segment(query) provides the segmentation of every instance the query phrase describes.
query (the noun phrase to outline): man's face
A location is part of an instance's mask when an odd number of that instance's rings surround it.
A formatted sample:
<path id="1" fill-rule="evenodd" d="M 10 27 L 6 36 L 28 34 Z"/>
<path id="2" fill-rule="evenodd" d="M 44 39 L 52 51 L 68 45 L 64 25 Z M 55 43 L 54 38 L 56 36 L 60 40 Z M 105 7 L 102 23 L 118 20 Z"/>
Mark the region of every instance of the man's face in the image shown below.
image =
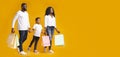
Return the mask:
<path id="1" fill-rule="evenodd" d="M 22 10 L 26 11 L 27 9 L 27 5 L 23 5 L 22 8 Z"/>

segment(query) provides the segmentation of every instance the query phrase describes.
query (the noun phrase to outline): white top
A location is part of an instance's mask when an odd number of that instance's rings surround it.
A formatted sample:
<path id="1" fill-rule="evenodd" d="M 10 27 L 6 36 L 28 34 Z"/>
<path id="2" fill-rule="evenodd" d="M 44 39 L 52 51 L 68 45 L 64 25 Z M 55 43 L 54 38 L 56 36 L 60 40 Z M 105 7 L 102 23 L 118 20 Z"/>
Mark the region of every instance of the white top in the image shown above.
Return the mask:
<path id="1" fill-rule="evenodd" d="M 42 25 L 38 24 L 34 24 L 33 28 L 35 31 L 34 36 L 40 37 L 40 36 L 42 29 Z"/>
<path id="2" fill-rule="evenodd" d="M 18 21 L 18 29 L 21 30 L 28 30 L 28 28 L 30 28 L 29 20 L 29 16 L 27 12 L 26 11 L 24 12 L 20 10 L 21 11 L 18 11 L 13 20 L 12 24 L 12 28 L 14 28 L 14 26 L 17 19 Z"/>
<path id="3" fill-rule="evenodd" d="M 50 15 L 46 15 L 45 18 L 45 27 L 50 26 L 54 26 L 56 29 L 56 20 L 54 16 L 52 18 Z"/>

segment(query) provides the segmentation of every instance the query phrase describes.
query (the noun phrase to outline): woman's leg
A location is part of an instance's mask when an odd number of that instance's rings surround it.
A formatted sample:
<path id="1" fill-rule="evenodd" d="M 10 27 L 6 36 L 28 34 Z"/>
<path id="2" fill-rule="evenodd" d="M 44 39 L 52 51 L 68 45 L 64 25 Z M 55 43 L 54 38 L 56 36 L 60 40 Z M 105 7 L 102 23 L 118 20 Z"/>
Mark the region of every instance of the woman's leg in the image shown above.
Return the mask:
<path id="1" fill-rule="evenodd" d="M 50 39 L 50 43 L 49 50 L 53 49 L 52 48 L 52 39 L 54 32 L 54 27 L 50 27 L 50 34 L 49 35 Z"/>

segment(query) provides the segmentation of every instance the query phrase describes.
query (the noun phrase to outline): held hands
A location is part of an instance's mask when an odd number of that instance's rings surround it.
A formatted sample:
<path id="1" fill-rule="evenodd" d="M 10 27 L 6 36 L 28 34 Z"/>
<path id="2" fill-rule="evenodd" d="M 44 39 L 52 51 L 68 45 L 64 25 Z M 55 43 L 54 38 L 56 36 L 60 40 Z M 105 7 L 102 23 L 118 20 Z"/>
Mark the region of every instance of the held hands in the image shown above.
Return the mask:
<path id="1" fill-rule="evenodd" d="M 34 29 L 30 29 L 30 27 L 28 31 L 30 33 L 34 31 Z"/>
<path id="2" fill-rule="evenodd" d="M 29 27 L 28 32 L 31 33 L 31 29 Z"/>

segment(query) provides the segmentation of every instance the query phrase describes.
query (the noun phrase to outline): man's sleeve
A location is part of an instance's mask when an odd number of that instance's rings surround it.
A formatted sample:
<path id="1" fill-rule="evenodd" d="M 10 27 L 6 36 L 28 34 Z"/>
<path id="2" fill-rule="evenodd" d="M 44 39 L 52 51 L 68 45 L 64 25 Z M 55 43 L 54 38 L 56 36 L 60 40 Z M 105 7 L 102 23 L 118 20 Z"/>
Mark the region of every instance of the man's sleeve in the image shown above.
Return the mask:
<path id="1" fill-rule="evenodd" d="M 16 13 L 16 14 L 12 22 L 12 28 L 14 28 L 17 18 L 18 20 L 19 13 Z"/>
<path id="2" fill-rule="evenodd" d="M 30 24 L 29 17 L 28 15 L 28 28 L 30 28 Z"/>

